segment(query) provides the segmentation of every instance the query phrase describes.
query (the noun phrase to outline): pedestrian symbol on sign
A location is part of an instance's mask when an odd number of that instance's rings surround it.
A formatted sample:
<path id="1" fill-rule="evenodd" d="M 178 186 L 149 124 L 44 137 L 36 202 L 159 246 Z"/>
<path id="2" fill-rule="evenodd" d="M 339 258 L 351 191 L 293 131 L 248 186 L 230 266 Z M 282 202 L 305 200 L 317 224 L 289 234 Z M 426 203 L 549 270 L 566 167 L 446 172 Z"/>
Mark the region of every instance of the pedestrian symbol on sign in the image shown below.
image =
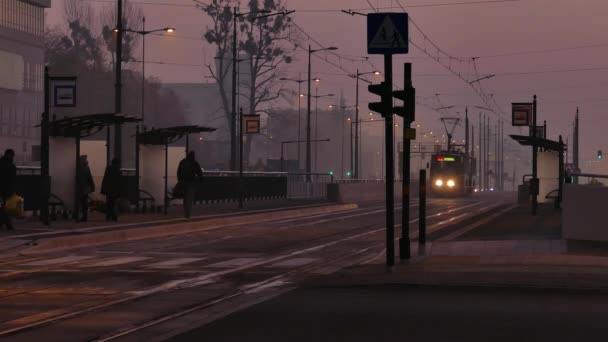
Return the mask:
<path id="1" fill-rule="evenodd" d="M 390 16 L 386 16 L 382 24 L 380 30 L 376 34 L 373 40 L 370 42 L 369 47 L 374 48 L 405 48 L 407 45 L 405 41 L 399 32 L 396 28 Z"/>
<path id="2" fill-rule="evenodd" d="M 408 52 L 408 16 L 404 13 L 370 13 L 367 18 L 368 20 L 368 54 L 404 54 Z"/>

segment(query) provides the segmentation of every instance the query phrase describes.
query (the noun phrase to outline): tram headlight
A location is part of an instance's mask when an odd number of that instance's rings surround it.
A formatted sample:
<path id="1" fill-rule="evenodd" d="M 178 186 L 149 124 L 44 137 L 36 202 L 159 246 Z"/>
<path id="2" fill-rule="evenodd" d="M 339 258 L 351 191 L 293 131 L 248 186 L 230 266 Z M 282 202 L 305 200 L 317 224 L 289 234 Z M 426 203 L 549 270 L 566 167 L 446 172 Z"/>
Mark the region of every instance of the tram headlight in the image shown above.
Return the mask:
<path id="1" fill-rule="evenodd" d="M 444 184 L 443 180 L 439 179 L 435 181 L 435 185 L 438 187 L 442 187 Z"/>
<path id="2" fill-rule="evenodd" d="M 448 180 L 447 182 L 447 186 L 451 188 L 452 188 L 456 185 L 454 180 Z"/>

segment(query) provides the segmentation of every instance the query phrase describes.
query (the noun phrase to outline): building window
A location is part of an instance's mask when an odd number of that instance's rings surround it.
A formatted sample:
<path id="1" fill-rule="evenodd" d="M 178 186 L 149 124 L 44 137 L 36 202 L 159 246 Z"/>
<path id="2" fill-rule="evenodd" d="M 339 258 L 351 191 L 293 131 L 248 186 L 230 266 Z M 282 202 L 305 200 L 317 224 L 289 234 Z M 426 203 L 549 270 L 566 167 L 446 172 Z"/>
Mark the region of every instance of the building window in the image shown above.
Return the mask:
<path id="1" fill-rule="evenodd" d="M 44 8 L 20 1 L 16 0 L 0 0 L 0 26 L 2 26 L 40 36 L 44 35 Z"/>

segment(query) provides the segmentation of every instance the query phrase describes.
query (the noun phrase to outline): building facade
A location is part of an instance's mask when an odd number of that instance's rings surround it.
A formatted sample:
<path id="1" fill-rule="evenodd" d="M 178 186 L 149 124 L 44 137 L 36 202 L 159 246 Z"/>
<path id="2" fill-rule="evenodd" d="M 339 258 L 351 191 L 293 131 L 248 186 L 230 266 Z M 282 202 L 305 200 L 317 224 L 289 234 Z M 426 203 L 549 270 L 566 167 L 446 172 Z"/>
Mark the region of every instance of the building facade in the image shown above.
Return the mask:
<path id="1" fill-rule="evenodd" d="M 38 157 L 36 151 L 39 144 L 39 130 L 35 126 L 39 124 L 43 106 L 44 50 L 44 9 L 51 6 L 51 0 L 0 0 L 0 151 L 10 148 L 16 151 L 16 162 L 21 165 L 30 165 L 35 164 Z"/>

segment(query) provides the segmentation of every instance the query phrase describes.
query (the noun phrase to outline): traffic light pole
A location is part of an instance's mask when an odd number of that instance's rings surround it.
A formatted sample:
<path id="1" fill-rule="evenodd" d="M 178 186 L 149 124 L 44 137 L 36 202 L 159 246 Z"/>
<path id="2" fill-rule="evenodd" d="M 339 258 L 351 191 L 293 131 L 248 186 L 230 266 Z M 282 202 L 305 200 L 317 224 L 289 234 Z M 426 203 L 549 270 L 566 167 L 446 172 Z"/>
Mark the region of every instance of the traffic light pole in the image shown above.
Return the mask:
<path id="1" fill-rule="evenodd" d="M 386 262 L 387 266 L 393 266 L 395 250 L 394 245 L 394 166 L 393 127 L 393 116 L 391 112 L 382 113 L 385 119 L 385 135 L 386 157 L 386 163 L 387 167 L 385 168 L 386 176 L 386 248 Z M 385 69 L 384 71 L 386 88 L 392 91 L 392 55 L 385 53 L 384 58 Z M 390 102 L 392 103 L 392 97 Z"/>
<path id="2" fill-rule="evenodd" d="M 403 129 L 403 149 L 402 168 L 403 172 L 402 187 L 402 232 L 400 240 L 399 238 L 400 259 L 409 259 L 411 255 L 410 246 L 409 224 L 410 220 L 410 185 L 411 187 L 410 170 L 411 142 L 408 133 L 411 128 L 411 124 L 415 119 L 415 91 L 412 85 L 412 67 L 411 63 L 404 63 L 404 91 L 399 96 L 399 92 L 393 93 L 400 99 L 404 101 L 403 113 L 400 113 L 404 120 Z"/>

